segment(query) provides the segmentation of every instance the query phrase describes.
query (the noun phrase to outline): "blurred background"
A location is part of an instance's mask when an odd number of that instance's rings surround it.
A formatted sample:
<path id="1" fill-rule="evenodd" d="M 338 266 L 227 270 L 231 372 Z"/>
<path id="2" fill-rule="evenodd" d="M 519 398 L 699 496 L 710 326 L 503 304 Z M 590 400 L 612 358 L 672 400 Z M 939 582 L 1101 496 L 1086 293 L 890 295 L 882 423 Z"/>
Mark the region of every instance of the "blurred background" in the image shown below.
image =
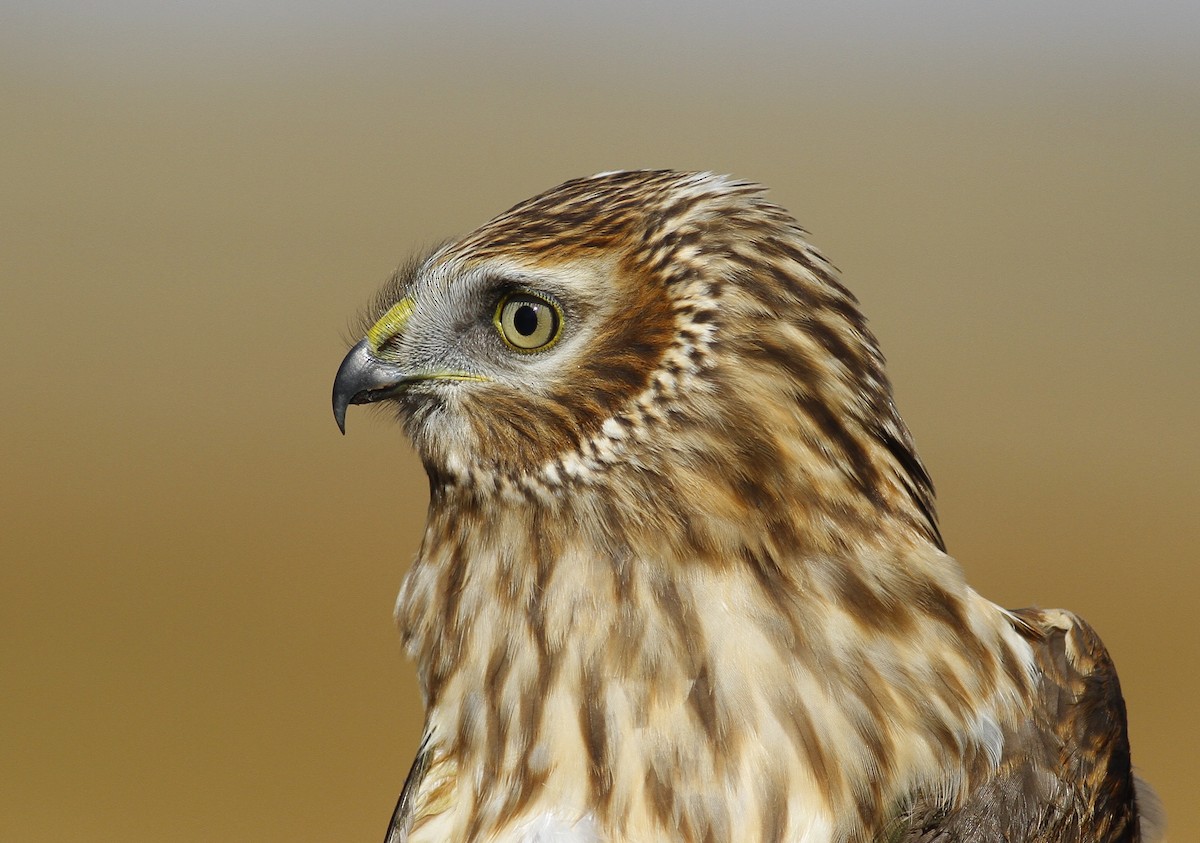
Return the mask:
<path id="1" fill-rule="evenodd" d="M 710 169 L 761 181 L 802 221 L 858 294 L 888 355 L 899 401 L 938 484 L 945 537 L 977 589 L 1006 606 L 1068 606 L 1093 622 L 1116 658 L 1128 702 L 1135 762 L 1165 798 L 1174 841 L 1200 839 L 1196 733 L 1200 393 L 1200 6 L 1183 3 L 703 3 L 216 2 L 0 3 L 0 363 L 4 385 L 0 502 L 0 835 L 4 841 L 379 841 L 419 739 L 420 704 L 390 616 L 396 590 L 419 541 L 427 484 L 398 428 L 383 415 L 353 410 L 343 439 L 330 416 L 329 390 L 355 315 L 402 258 L 567 178 L 624 166 Z"/>

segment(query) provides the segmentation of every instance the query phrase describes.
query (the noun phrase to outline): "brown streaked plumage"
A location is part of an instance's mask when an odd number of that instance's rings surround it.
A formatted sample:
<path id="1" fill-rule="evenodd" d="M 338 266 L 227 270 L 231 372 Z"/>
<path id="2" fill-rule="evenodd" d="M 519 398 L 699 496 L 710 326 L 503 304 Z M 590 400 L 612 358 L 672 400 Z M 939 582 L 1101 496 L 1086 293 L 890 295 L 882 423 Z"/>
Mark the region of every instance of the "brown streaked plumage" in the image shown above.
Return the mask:
<path id="1" fill-rule="evenodd" d="M 761 187 L 709 174 L 640 170 L 574 180 L 520 204 L 395 275 L 334 382 L 334 408 L 340 426 L 349 403 L 392 401 L 430 476 L 431 500 L 425 539 L 399 596 L 396 619 L 417 667 L 427 707 L 425 738 L 388 830 L 388 843 L 642 841 L 791 843 L 1010 840 L 1085 843 L 1150 840 L 1129 761 L 1124 706 L 1111 662 L 1091 627 L 1064 611 L 1003 611 L 968 588 L 938 533 L 932 485 L 894 404 L 882 356 L 852 295 L 788 213 L 763 199 Z"/>

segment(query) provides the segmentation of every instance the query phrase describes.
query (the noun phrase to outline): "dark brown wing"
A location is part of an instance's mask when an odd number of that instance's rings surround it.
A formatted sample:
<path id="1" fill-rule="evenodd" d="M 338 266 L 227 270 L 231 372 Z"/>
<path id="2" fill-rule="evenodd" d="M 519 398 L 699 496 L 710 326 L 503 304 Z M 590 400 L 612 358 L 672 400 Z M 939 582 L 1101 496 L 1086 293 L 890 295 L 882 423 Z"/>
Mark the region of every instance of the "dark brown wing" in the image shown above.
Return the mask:
<path id="1" fill-rule="evenodd" d="M 418 789 L 428 770 L 430 759 L 430 751 L 428 747 L 430 735 L 426 734 L 400 794 L 387 830 L 384 843 L 402 843 L 407 839 L 412 817 L 412 804 Z"/>
<path id="2" fill-rule="evenodd" d="M 909 843 L 949 843 L 955 841 L 1027 841 L 1034 843 L 1146 843 L 1158 837 L 1139 817 L 1138 786 L 1131 768 L 1125 706 L 1114 666 L 1095 631 L 1077 616 L 1062 610 L 1025 609 L 1014 612 L 1016 629 L 1031 643 L 1041 675 L 1038 694 L 1032 702 L 1028 720 L 1007 737 L 1004 757 L 997 772 L 973 788 L 959 804 L 949 807 L 928 801 L 914 805 L 891 840 Z"/>

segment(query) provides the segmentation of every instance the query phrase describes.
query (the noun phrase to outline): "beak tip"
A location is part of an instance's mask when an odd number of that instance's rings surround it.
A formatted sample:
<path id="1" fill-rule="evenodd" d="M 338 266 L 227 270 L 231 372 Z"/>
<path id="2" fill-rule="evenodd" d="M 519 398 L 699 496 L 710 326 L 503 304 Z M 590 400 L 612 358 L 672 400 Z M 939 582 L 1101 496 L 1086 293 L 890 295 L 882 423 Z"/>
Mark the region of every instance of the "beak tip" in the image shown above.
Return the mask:
<path id="1" fill-rule="evenodd" d="M 348 403 L 343 397 L 335 393 L 333 400 L 333 414 L 338 427 L 343 436 L 345 435 L 345 420 Z"/>

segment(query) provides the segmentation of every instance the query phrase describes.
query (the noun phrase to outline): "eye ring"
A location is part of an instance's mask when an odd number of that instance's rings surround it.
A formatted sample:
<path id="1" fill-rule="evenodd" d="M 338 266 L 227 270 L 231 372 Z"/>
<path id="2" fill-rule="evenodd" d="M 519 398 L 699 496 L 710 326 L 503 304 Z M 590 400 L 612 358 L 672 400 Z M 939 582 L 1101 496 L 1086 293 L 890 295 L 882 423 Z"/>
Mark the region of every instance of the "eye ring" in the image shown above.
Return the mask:
<path id="1" fill-rule="evenodd" d="M 550 297 L 523 290 L 508 293 L 499 299 L 493 318 L 493 323 L 502 340 L 512 350 L 523 353 L 531 353 L 546 350 L 558 340 L 562 327 L 562 311 Z"/>

